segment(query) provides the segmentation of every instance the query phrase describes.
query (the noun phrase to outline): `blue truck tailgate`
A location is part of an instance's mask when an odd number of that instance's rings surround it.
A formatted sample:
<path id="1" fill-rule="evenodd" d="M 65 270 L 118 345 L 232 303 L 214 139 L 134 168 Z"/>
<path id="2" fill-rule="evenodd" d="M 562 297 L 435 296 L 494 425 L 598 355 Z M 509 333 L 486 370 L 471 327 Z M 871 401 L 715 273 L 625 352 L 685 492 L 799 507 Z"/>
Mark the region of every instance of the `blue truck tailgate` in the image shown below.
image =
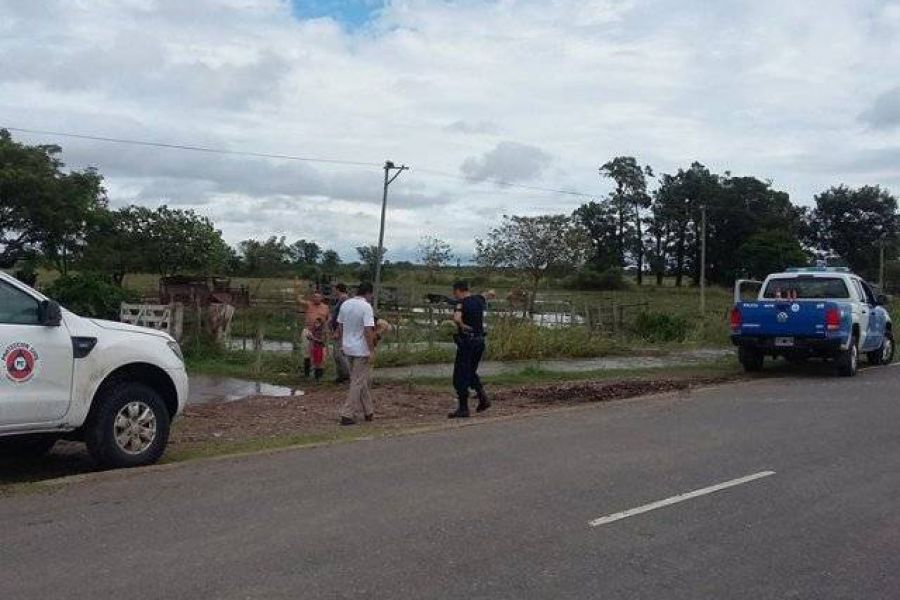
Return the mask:
<path id="1" fill-rule="evenodd" d="M 837 333 L 841 323 L 834 323 L 835 313 L 841 315 L 840 322 L 844 321 L 845 313 L 838 302 L 815 300 L 772 300 L 764 301 L 738 303 L 735 308 L 739 313 L 739 322 L 734 322 L 733 334 L 746 336 L 783 337 L 803 337 L 824 338 Z M 831 311 L 832 327 L 828 326 L 829 311 Z"/>

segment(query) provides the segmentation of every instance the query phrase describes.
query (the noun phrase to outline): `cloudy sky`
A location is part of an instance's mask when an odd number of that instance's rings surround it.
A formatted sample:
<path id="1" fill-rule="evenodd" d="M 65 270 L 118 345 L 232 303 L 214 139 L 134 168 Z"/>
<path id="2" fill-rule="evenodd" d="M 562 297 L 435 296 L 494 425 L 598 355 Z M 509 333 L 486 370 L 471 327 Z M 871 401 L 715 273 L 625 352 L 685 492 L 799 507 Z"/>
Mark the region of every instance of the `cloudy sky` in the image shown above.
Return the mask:
<path id="1" fill-rule="evenodd" d="M 482 235 L 505 213 L 570 212 L 583 198 L 536 188 L 604 195 L 611 186 L 597 176 L 597 166 L 614 155 L 629 154 L 665 173 L 698 159 L 713 169 L 768 178 L 803 205 L 830 184 L 882 184 L 900 195 L 900 0 L 191 0 L 0 0 L 0 125 L 303 157 L 358 161 L 372 166 L 279 160 L 169 150 L 15 133 L 23 141 L 62 144 L 69 167 L 97 166 L 106 177 L 112 204 L 166 204 L 192 208 L 213 218 L 230 242 L 273 235 L 314 239 L 352 259 L 354 246 L 376 242 L 382 173 L 378 166 L 388 159 L 411 166 L 392 187 L 387 244 L 391 259 L 410 258 L 421 235 L 437 235 L 450 241 L 464 260 L 471 254 L 473 237 Z M 497 185 L 497 179 L 518 184 L 520 188 Z"/>

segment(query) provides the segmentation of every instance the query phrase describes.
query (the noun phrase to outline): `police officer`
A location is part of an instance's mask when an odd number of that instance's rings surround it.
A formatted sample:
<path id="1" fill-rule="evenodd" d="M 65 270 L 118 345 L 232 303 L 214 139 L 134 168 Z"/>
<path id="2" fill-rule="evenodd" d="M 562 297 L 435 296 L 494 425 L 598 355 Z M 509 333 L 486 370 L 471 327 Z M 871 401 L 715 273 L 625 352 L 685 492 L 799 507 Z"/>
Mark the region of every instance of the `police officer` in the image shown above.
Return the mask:
<path id="1" fill-rule="evenodd" d="M 477 372 L 485 347 L 485 338 L 484 317 L 486 301 L 483 296 L 471 295 L 467 281 L 459 281 L 453 284 L 453 295 L 456 301 L 453 319 L 458 328 L 455 338 L 457 349 L 453 378 L 453 383 L 458 399 L 458 408 L 449 414 L 448 418 L 466 418 L 470 416 L 468 402 L 470 389 L 474 390 L 479 401 L 476 409 L 479 413 L 491 407 Z"/>

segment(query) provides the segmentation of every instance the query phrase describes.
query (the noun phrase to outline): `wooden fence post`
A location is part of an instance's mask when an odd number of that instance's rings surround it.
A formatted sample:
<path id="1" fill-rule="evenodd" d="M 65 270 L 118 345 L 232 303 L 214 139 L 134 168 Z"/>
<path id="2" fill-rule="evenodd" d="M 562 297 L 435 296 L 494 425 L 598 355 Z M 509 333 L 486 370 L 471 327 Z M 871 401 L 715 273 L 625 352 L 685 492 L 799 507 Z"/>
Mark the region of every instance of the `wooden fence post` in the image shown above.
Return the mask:
<path id="1" fill-rule="evenodd" d="M 257 376 L 261 375 L 262 367 L 262 356 L 265 331 L 264 322 L 258 321 L 256 333 L 254 341 L 255 361 L 254 369 Z"/>

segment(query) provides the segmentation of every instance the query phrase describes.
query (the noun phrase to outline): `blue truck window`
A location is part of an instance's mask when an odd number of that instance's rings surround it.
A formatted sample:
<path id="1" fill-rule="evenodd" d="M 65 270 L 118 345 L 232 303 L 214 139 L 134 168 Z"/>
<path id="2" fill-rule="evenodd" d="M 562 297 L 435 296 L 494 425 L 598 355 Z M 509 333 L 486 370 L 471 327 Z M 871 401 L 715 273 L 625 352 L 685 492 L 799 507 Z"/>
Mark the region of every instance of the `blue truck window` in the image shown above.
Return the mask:
<path id="1" fill-rule="evenodd" d="M 764 298 L 769 299 L 845 299 L 850 298 L 850 293 L 843 279 L 839 278 L 813 277 L 806 277 L 800 276 L 795 278 L 779 278 L 770 280 L 765 289 Z"/>

